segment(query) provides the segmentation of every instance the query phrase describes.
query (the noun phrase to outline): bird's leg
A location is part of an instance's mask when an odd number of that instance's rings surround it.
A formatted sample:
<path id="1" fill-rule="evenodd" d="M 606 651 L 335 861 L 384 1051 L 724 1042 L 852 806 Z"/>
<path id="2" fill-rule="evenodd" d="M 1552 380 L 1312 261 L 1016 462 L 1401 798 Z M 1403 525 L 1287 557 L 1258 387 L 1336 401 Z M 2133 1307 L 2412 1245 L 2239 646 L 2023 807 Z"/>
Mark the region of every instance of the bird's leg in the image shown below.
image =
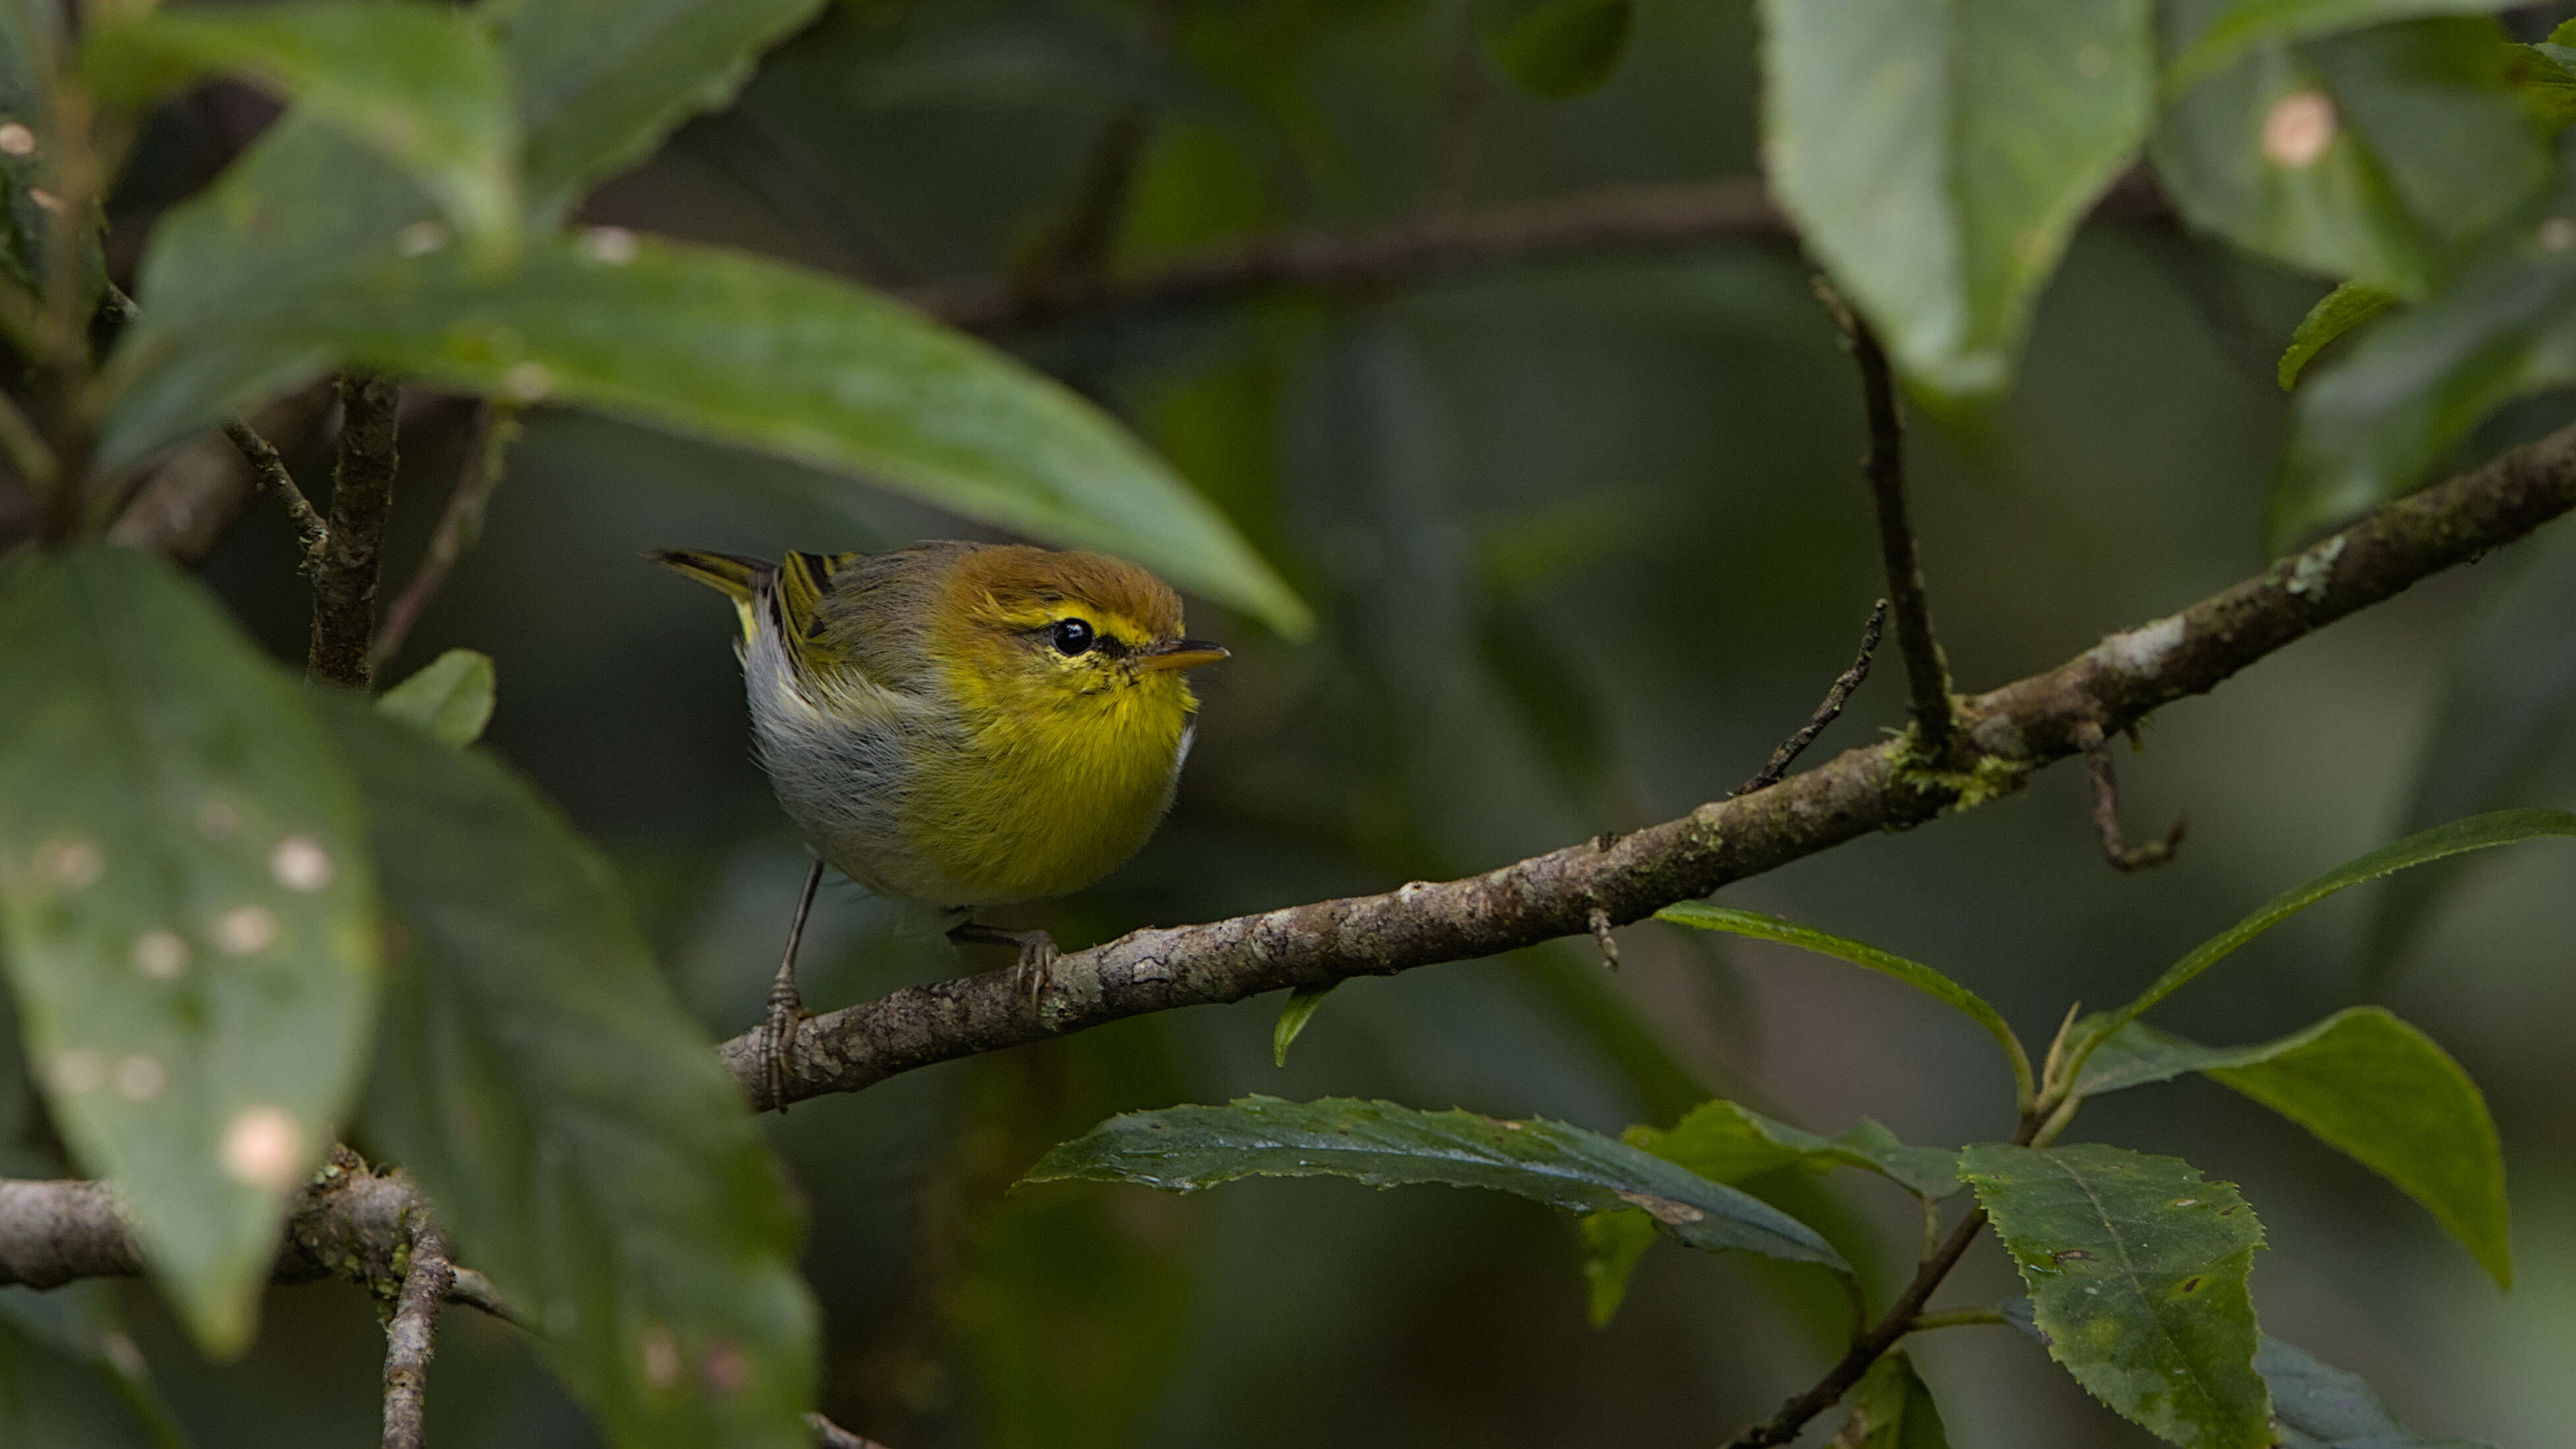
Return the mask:
<path id="1" fill-rule="evenodd" d="M 809 1014 L 803 1006 L 794 974 L 802 935 L 825 865 L 818 856 L 809 867 L 786 944 L 783 960 L 768 995 L 768 1016 L 762 1028 L 760 1059 L 769 1102 L 783 1114 L 786 1109 L 785 1091 L 794 1055 L 798 1029 Z"/>
<path id="2" fill-rule="evenodd" d="M 1012 987 L 1033 1006 L 1038 1005 L 1051 981 L 1051 973 L 1061 952 L 1049 933 L 1042 930 L 1014 932 L 983 925 L 970 919 L 951 928 L 947 933 L 950 941 L 962 944 L 985 944 L 1013 946 L 1019 953 L 1011 974 Z"/>

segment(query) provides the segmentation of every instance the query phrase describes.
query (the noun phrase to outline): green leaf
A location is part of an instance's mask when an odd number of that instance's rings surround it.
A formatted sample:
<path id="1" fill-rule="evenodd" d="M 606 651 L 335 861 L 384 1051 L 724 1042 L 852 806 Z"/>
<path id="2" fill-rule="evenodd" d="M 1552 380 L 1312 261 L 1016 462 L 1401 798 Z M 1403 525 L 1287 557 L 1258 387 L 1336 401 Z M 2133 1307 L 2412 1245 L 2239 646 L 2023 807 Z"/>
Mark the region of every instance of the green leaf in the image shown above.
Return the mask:
<path id="1" fill-rule="evenodd" d="M 1334 987 L 1327 986 L 1320 988 L 1296 988 L 1291 991 L 1275 1024 L 1273 1038 L 1274 1066 L 1284 1067 L 1289 1048 L 1302 1033 L 1309 1021 Z"/>
<path id="2" fill-rule="evenodd" d="M 1490 42 L 1494 59 L 1526 92 L 1549 99 L 1571 98 L 1599 88 L 1613 76 L 1627 45 L 1634 21 L 1633 0 L 1551 0 L 1519 18 Z"/>
<path id="3" fill-rule="evenodd" d="M 2388 22 L 2440 15 L 2478 14 L 2506 8 L 2512 0 L 2186 0 L 2168 6 L 2166 85 L 2169 93 L 2182 91 L 2193 82 L 2257 48 L 2275 42 L 2310 39 Z"/>
<path id="4" fill-rule="evenodd" d="M 2493 1449 L 2480 1441 L 2422 1438 L 2397 1420 L 2378 1394 L 2359 1376 L 2324 1364 L 2299 1349 L 2266 1334 L 2261 1337 L 2252 1363 L 2272 1394 L 2275 1423 L 2284 1449 Z M 2045 1346 L 2050 1338 L 2035 1325 L 2030 1299 L 2016 1298 L 1999 1306 L 2005 1323 Z"/>
<path id="5" fill-rule="evenodd" d="M 2483 1096 L 2462 1067 L 2427 1036 L 2381 1007 L 2353 1007 L 2278 1040 L 2231 1048 L 2208 1048 L 2131 1021 L 2090 1056 L 2075 1091 L 2085 1098 L 2199 1071 L 2270 1107 L 2378 1173 L 2423 1204 L 2504 1288 L 2510 1286 L 2509 1214 L 2500 1141 Z"/>
<path id="6" fill-rule="evenodd" d="M 408 173 L 492 263 L 503 261 L 516 248 L 521 211 L 518 170 L 519 132 L 505 68 L 475 12 L 416 0 L 299 0 L 295 3 L 157 10 L 95 31 L 84 46 L 84 74 L 105 100 L 134 109 L 207 74 L 223 73 L 253 80 L 301 102 L 300 114 L 336 129 Z"/>
<path id="7" fill-rule="evenodd" d="M 118 1187 L 154 1275 L 206 1351 L 225 1357 L 248 1345 L 288 1197 L 322 1155 L 358 1082 L 378 985 L 374 889 L 355 796 L 337 753 L 302 696 L 196 585 L 142 554 L 92 545 L 16 563 L 0 588 L 0 653 L 9 677 L 0 705 L 0 934 L 28 1053 L 75 1160 Z"/>
<path id="8" fill-rule="evenodd" d="M 2276 543 L 2303 539 L 2413 490 L 2481 421 L 2515 398 L 2576 379 L 2576 169 L 2563 176 L 2549 217 L 2498 239 L 2472 266 L 2429 302 L 2371 331 L 2342 359 L 2309 381 L 2298 399 L 2296 425 L 2271 501 L 2268 529 Z"/>
<path id="9" fill-rule="evenodd" d="M 1890 354 L 1918 386 L 1946 397 L 1994 395 L 2006 388 L 2034 303 L 2080 219 L 2135 152 L 2151 121 L 2154 54 L 2148 0 L 1851 0 L 1835 4 L 1763 0 L 1765 165 L 1772 187 L 1842 291 L 1877 327 Z"/>
<path id="10" fill-rule="evenodd" d="M 533 225 L 555 225 L 588 188 L 642 161 L 691 114 L 724 108 L 751 74 L 759 54 L 806 23 L 821 8 L 822 0 L 497 0 L 475 12 L 496 34 L 517 84 L 526 143 L 525 184 Z"/>
<path id="11" fill-rule="evenodd" d="M 199 195 L 166 214 L 154 229 L 138 271 L 137 293 L 158 333 L 125 339 L 122 349 L 224 330 L 282 308 L 309 306 L 398 248 L 409 251 L 438 244 L 433 203 L 404 175 L 305 107 L 296 106 Z M 640 159 L 689 113 L 727 99 L 761 49 L 814 11 L 819 0 L 511 0 L 473 12 L 505 34 L 503 57 L 515 75 L 533 231 L 547 230 L 583 187 Z M 280 339 L 236 353 L 238 395 L 249 400 L 282 391 L 330 366 L 330 354 L 301 339 Z"/>
<path id="12" fill-rule="evenodd" d="M 2357 282 L 2408 300 L 2422 299 L 2454 257 L 2513 213 L 2548 176 L 2548 156 L 2539 125 L 2511 84 L 2509 46 L 2492 20 L 2452 19 L 2409 22 L 2304 45 L 2261 47 L 2197 82 L 2169 109 L 2150 147 L 2163 186 L 2191 222 L 2276 260 Z"/>
<path id="13" fill-rule="evenodd" d="M 2576 812 L 2523 808 L 2472 816 L 2411 835 L 2353 860 L 2279 896 L 2233 926 L 2202 943 L 2130 1003 L 2102 1018 L 2093 1033 L 2079 1037 L 2070 1055 L 2069 1068 L 2080 1072 L 2099 1043 L 2245 944 L 2297 912 L 2346 888 L 2443 858 L 2549 836 L 2576 836 Z"/>
<path id="14" fill-rule="evenodd" d="M 491 658 L 476 651 L 456 648 L 445 651 L 428 665 L 384 693 L 377 701 L 378 708 L 447 744 L 462 747 L 479 739 L 494 710 L 495 670 Z"/>
<path id="15" fill-rule="evenodd" d="M 2021 1100 L 2027 1104 L 2034 1090 L 2026 1050 L 1997 1011 L 1972 992 L 1929 967 L 1873 947 L 1777 917 L 1705 903 L 1681 903 L 1657 912 L 1657 920 L 1786 944 L 1833 957 L 1891 977 L 1932 996 L 1973 1019 L 2004 1049 Z"/>
<path id="16" fill-rule="evenodd" d="M 1579 1221 L 1587 1296 L 1587 1320 L 1593 1328 L 1607 1328 L 1620 1307 L 1638 1262 L 1657 1237 L 1654 1221 L 1642 1211 L 1624 1210 L 1583 1216 Z"/>
<path id="17" fill-rule="evenodd" d="M 1901 1347 L 1882 1355 L 1851 1391 L 1849 1416 L 1828 1449 L 1948 1449 L 1948 1440 L 1934 1399 L 1915 1371 L 1906 1352 Z"/>
<path id="18" fill-rule="evenodd" d="M 2108 1407 L 2171 1442 L 2206 1449 L 2270 1449 L 2270 1395 L 2253 1366 L 2258 1334 L 2246 1278 L 2263 1230 L 2233 1186 L 2204 1178 L 2186 1162 L 2090 1144 L 2044 1149 L 1982 1143 L 1964 1149 L 1964 1173 L 2020 1270 L 2051 1355 Z"/>
<path id="19" fill-rule="evenodd" d="M 1021 1181 L 1025 1183 L 1084 1180 L 1133 1182 L 1174 1192 L 1190 1192 L 1250 1176 L 1338 1176 L 1379 1187 L 1433 1183 L 1504 1191 L 1583 1214 L 1641 1207 L 1676 1241 L 1709 1251 L 1735 1249 L 1850 1271 L 1832 1247 L 1805 1225 L 1740 1191 L 1717 1184 L 1624 1142 L 1544 1119 L 1501 1121 L 1458 1110 L 1427 1112 L 1383 1102 L 1331 1098 L 1303 1104 L 1255 1095 L 1223 1107 L 1189 1106 L 1122 1115 L 1051 1151 Z"/>
<path id="20" fill-rule="evenodd" d="M 2277 381 L 2285 391 L 2293 389 L 2306 366 L 2321 350 L 2345 334 L 2395 305 L 2399 299 L 2390 294 L 2359 283 L 2346 282 L 2337 286 L 2314 305 L 2297 326 L 2277 365 Z"/>
<path id="21" fill-rule="evenodd" d="M 1777 1121 L 1721 1099 L 1694 1109 L 1668 1130 L 1632 1129 L 1626 1140 L 1712 1179 L 1731 1184 L 1792 1163 L 1820 1172 L 1836 1166 L 1854 1167 L 1884 1175 L 1917 1195 L 1939 1199 L 1960 1189 L 1957 1153 L 1948 1149 L 1907 1147 L 1877 1121 L 1867 1119 L 1843 1134 L 1828 1138 Z"/>
<path id="22" fill-rule="evenodd" d="M 2480 1441 L 2456 1439 L 2428 1440 L 2414 1433 L 2395 1417 L 2379 1394 L 2361 1376 L 2326 1365 L 2297 1348 L 2265 1334 L 2255 1355 L 2254 1366 L 2269 1386 L 2284 1449 L 2493 1449 Z"/>
<path id="23" fill-rule="evenodd" d="M 797 1223 L 739 1092 L 652 962 L 606 866 L 533 792 L 481 752 L 453 749 L 350 699 L 332 698 L 325 719 L 354 765 L 369 811 L 388 906 L 400 938 L 361 1122 L 366 1139 L 419 1178 L 464 1254 L 528 1315 L 547 1361 L 620 1446 L 797 1446 L 810 1442 L 799 1417 L 814 1389 L 815 1312 L 796 1268 Z"/>
<path id="24" fill-rule="evenodd" d="M 1245 608 L 1291 634 L 1311 624 L 1304 606 L 1217 511 L 1093 404 L 996 350 L 852 284 L 746 253 L 647 239 L 607 229 L 532 248 L 508 277 L 485 277 L 441 254 L 409 260 L 384 253 L 367 278 L 222 332 L 178 333 L 149 307 L 133 331 L 123 392 L 107 419 L 102 454 L 126 462 L 216 422 L 252 400 L 239 381 L 271 357 L 336 357 L 462 390 L 582 404 L 669 430 L 747 446 L 873 479 L 939 506 L 1055 541 L 1116 552 L 1221 602 Z"/>

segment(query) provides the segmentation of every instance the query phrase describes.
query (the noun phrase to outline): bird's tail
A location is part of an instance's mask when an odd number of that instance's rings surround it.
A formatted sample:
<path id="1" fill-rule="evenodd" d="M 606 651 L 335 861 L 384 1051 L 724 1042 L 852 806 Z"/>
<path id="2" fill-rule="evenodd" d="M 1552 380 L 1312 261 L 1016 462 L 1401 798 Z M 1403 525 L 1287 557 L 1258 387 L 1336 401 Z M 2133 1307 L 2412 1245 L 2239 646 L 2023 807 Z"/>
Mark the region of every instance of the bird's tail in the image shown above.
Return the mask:
<path id="1" fill-rule="evenodd" d="M 653 561 L 726 594 L 735 604 L 747 643 L 756 635 L 755 596 L 760 579 L 775 576 L 776 566 L 764 561 L 735 555 L 699 550 L 657 549 L 648 554 Z"/>

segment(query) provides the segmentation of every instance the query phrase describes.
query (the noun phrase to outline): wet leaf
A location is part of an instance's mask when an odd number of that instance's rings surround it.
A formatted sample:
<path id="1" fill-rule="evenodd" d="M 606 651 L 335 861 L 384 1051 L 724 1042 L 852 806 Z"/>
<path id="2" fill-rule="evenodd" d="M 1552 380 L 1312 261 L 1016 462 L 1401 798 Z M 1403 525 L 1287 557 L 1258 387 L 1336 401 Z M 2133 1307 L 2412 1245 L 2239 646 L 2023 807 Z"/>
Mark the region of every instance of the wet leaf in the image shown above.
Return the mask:
<path id="1" fill-rule="evenodd" d="M 377 700 L 377 708 L 448 744 L 461 747 L 472 743 L 482 735 L 495 704 L 495 671 L 491 658 L 473 650 L 449 649 L 421 669 L 387 691 Z"/>
<path id="2" fill-rule="evenodd" d="M 2425 1206 L 2504 1288 L 2511 1284 L 2509 1213 L 2500 1140 L 2484 1099 L 2470 1076 L 2430 1038 L 2384 1009 L 2354 1007 L 2275 1041 L 2230 1048 L 2207 1048 L 2132 1021 L 2090 1056 L 2076 1092 L 2087 1097 L 2200 1071 L 2269 1107 L 2383 1176 Z"/>
<path id="3" fill-rule="evenodd" d="M 1505 1122 L 1462 1111 L 1425 1112 L 1387 1103 L 1332 1098 L 1303 1104 L 1254 1095 L 1223 1107 L 1189 1106 L 1122 1115 L 1051 1151 L 1021 1181 L 1025 1183 L 1083 1180 L 1130 1182 L 1185 1193 L 1252 1176 L 1337 1176 L 1379 1187 L 1432 1183 L 1503 1191 L 1583 1214 L 1641 1207 L 1674 1239 L 1703 1250 L 1735 1249 L 1849 1271 L 1840 1256 L 1811 1229 L 1764 1203 L 1618 1140 L 1541 1119 Z"/>
<path id="4" fill-rule="evenodd" d="M 1891 356 L 1918 386 L 1946 396 L 1986 396 L 2006 388 L 2037 297 L 2078 222 L 2143 141 L 2152 116 L 2154 43 L 2147 0 L 1958 0 L 1941 6 L 1890 0 L 1826 4 L 1765 0 L 1765 173 L 1808 244 L 1855 306 L 1876 325 Z"/>
<path id="5" fill-rule="evenodd" d="M 2259 1337 L 2246 1280 L 2253 1252 L 2264 1243 L 2261 1227 L 2233 1186 L 2204 1178 L 2186 1162 L 2089 1144 L 2042 1149 L 1983 1143 L 1964 1150 L 1964 1173 L 2019 1268 L 2050 1354 L 2091 1393 L 2117 1412 L 2171 1442 L 2207 1449 L 2271 1449 L 2270 1393 L 2252 1365 Z"/>
<path id="6" fill-rule="evenodd" d="M 325 719 L 356 766 L 401 947 L 391 963 L 383 1026 L 361 1120 L 366 1139 L 421 1180 L 465 1255 L 529 1316 L 545 1359 L 620 1446 L 789 1448 L 810 1443 L 800 1416 L 813 1394 L 816 1315 L 795 1263 L 798 1223 L 739 1092 L 652 962 L 605 864 L 531 791 L 483 752 L 451 748 L 352 700 L 334 699 Z"/>
<path id="7" fill-rule="evenodd" d="M 10 682 L 0 703 L 0 938 L 28 1055 L 78 1165 L 113 1182 L 129 1208 L 153 1276 L 207 1352 L 227 1357 L 248 1345 L 288 1197 L 322 1155 L 357 1085 L 374 1009 L 378 964 L 371 868 L 350 779 L 303 693 L 245 638 L 201 587 L 135 551 L 88 546 L 16 562 L 0 583 L 0 654 Z"/>

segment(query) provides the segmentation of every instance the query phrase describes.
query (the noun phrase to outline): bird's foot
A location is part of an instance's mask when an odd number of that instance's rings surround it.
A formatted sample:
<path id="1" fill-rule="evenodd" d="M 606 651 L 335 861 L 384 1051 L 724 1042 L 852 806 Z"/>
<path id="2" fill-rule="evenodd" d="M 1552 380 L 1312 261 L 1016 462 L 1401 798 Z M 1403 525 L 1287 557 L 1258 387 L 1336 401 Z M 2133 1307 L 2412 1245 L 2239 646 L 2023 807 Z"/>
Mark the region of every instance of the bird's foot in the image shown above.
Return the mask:
<path id="1" fill-rule="evenodd" d="M 770 993 L 767 1016 L 760 1030 L 759 1057 L 768 1102 L 783 1114 L 786 1109 L 786 1089 L 793 1070 L 800 1027 L 812 1014 L 803 1005 L 792 979 L 782 977 Z"/>
<path id="2" fill-rule="evenodd" d="M 1019 954 L 1010 974 L 1011 989 L 1033 1007 L 1039 1004 L 1052 983 L 1053 970 L 1062 953 L 1050 934 L 1042 929 L 1023 932 L 1005 931 L 968 920 L 947 932 L 952 941 L 962 943 L 1006 945 L 1015 947 Z"/>

